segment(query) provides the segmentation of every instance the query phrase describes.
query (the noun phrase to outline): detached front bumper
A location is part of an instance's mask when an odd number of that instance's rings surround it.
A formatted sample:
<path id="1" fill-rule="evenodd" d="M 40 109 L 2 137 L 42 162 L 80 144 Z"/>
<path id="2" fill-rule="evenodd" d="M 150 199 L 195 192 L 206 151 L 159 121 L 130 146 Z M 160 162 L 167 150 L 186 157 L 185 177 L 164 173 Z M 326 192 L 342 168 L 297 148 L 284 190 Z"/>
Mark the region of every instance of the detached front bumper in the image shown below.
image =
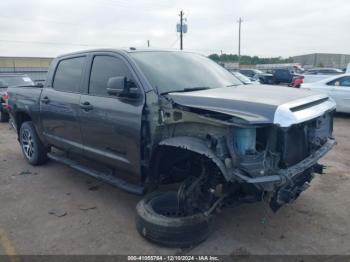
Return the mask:
<path id="1" fill-rule="evenodd" d="M 329 139 L 322 147 L 300 162 L 286 169 L 282 169 L 275 175 L 256 177 L 249 177 L 245 175 L 241 172 L 234 172 L 234 175 L 239 177 L 242 180 L 247 183 L 253 184 L 272 183 L 276 185 L 281 186 L 285 184 L 289 181 L 295 179 L 298 175 L 302 173 L 306 170 L 317 164 L 317 161 L 330 151 L 336 144 L 336 141 L 333 139 Z"/>

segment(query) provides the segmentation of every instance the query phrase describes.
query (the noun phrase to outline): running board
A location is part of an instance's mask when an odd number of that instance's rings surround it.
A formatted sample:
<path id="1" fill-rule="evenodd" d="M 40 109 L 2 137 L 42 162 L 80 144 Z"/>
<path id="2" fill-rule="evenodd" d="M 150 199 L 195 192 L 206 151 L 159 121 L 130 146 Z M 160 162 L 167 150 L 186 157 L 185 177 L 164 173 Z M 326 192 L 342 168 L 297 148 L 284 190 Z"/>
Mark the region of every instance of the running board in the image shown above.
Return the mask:
<path id="1" fill-rule="evenodd" d="M 92 177 L 103 182 L 107 183 L 111 185 L 119 188 L 130 193 L 140 195 L 144 195 L 145 191 L 144 187 L 129 183 L 124 180 L 110 175 L 102 172 L 97 171 L 91 168 L 85 166 L 76 161 L 75 161 L 64 156 L 59 155 L 51 153 L 48 153 L 47 156 L 51 159 L 58 162 L 66 165 L 74 169 Z"/>

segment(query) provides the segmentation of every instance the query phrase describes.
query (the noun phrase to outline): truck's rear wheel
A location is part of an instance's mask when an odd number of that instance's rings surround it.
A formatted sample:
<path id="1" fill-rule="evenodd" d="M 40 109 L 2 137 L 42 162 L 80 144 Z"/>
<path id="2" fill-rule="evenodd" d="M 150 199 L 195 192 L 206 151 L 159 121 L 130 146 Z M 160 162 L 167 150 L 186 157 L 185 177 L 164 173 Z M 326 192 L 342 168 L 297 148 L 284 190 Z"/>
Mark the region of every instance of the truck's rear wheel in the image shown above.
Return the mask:
<path id="1" fill-rule="evenodd" d="M 21 125 L 20 132 L 20 142 L 22 150 L 23 153 L 27 161 L 32 165 L 40 165 L 46 163 L 48 159 L 47 154 L 48 151 L 39 138 L 37 134 L 34 126 L 32 122 L 30 120 L 29 122 L 25 122 Z"/>
<path id="2" fill-rule="evenodd" d="M 136 222 L 137 229 L 140 234 L 147 239 L 158 244 L 170 247 L 187 247 L 196 245 L 207 239 L 211 231 L 213 218 L 212 216 L 206 216 L 202 213 L 197 213 L 192 215 L 186 216 L 179 211 L 178 204 L 177 192 L 157 192 L 147 196 L 139 202 L 136 208 L 137 211 Z"/>

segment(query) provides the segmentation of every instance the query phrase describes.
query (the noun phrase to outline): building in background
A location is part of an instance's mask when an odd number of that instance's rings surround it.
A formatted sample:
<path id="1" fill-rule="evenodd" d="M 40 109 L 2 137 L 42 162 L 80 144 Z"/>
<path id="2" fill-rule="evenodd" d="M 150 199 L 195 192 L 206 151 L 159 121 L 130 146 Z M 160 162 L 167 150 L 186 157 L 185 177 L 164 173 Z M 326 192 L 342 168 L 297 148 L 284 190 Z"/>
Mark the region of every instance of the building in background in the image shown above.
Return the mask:
<path id="1" fill-rule="evenodd" d="M 53 58 L 30 57 L 0 57 L 0 73 L 22 73 L 26 74 L 35 82 L 41 82 L 45 81 L 47 72 L 50 64 Z"/>
<path id="2" fill-rule="evenodd" d="M 319 67 L 327 67 L 338 68 L 342 69 L 347 67 L 347 66 L 350 62 L 350 55 L 345 54 L 341 54 L 319 53 L 315 53 L 313 54 L 309 54 L 297 56 L 292 57 L 294 63 L 298 63 L 302 65 L 304 68 Z"/>

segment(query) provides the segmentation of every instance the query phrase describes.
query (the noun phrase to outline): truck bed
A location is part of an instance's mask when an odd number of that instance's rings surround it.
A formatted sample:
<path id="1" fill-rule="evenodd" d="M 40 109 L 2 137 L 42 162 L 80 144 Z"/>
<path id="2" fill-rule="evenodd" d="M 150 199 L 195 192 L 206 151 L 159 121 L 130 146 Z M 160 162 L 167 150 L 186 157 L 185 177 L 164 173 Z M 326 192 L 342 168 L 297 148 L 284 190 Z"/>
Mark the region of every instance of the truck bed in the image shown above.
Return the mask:
<path id="1" fill-rule="evenodd" d="M 12 87 L 8 88 L 8 92 L 9 98 L 8 102 L 10 114 L 11 116 L 11 112 L 17 114 L 21 112 L 25 112 L 29 114 L 35 120 L 38 116 L 40 104 L 39 103 L 40 97 L 43 89 L 41 87 L 33 86 L 26 86 L 24 87 Z"/>

